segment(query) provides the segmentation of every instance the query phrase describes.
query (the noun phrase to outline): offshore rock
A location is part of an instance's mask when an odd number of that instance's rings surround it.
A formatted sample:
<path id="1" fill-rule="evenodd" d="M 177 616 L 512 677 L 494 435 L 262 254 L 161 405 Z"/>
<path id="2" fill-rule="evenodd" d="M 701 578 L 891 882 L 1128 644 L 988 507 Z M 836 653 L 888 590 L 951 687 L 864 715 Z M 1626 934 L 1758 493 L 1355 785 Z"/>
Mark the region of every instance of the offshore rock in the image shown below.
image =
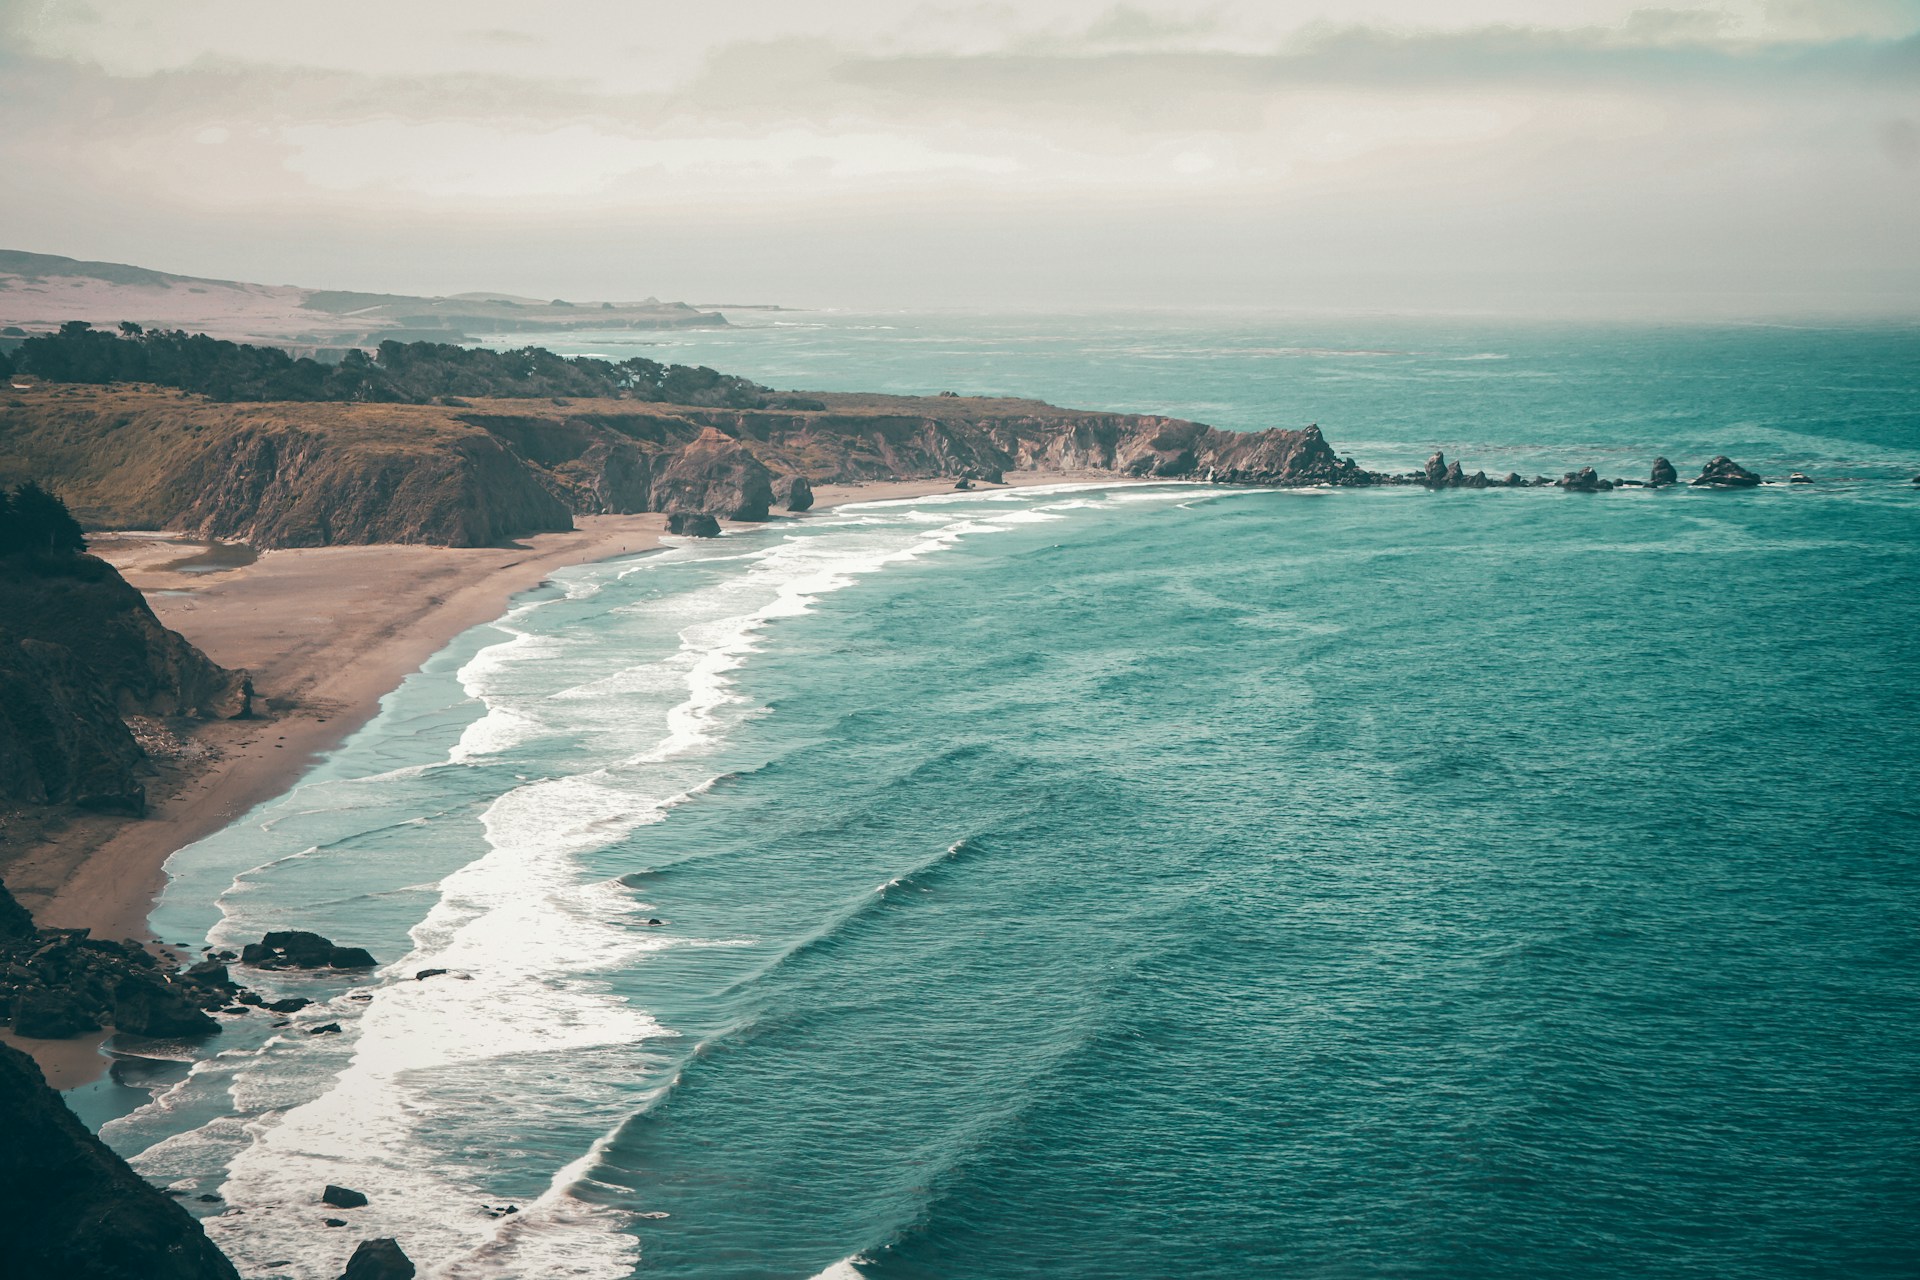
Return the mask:
<path id="1" fill-rule="evenodd" d="M 1590 465 L 1575 472 L 1566 472 L 1558 486 L 1570 492 L 1596 492 L 1609 490 L 1613 487 L 1611 483 L 1600 478 Z"/>
<path id="2" fill-rule="evenodd" d="M 355 1251 L 339 1280 L 413 1280 L 417 1270 L 393 1238 L 375 1238 L 362 1241 Z"/>
<path id="3" fill-rule="evenodd" d="M 358 1191 L 333 1184 L 326 1184 L 321 1197 L 324 1203 L 339 1208 L 348 1209 L 366 1206 L 369 1202 L 366 1195 Z"/>
<path id="4" fill-rule="evenodd" d="M 148 1184 L 80 1123 L 26 1055 L 0 1045 L 0 1205 L 0 1251 L 7 1280 L 237 1280 L 237 1273 L 184 1208 Z"/>
<path id="5" fill-rule="evenodd" d="M 1813 482 L 1805 473 L 1799 471 L 1793 471 L 1788 478 L 1788 482 L 1792 484 L 1809 484 Z"/>
<path id="6" fill-rule="evenodd" d="M 653 507 L 669 513 L 705 513 L 740 521 L 766 521 L 773 500 L 772 475 L 739 441 L 710 426 L 693 442 L 685 446 L 654 482 Z"/>
<path id="7" fill-rule="evenodd" d="M 338 946 L 324 936 L 306 931 L 291 930 L 267 932 L 259 943 L 248 944 L 242 949 L 240 963 L 262 969 L 313 968 L 360 969 L 374 967 L 378 962 L 363 948 Z"/>
<path id="8" fill-rule="evenodd" d="M 1653 464 L 1649 482 L 1652 486 L 1657 487 L 1674 484 L 1678 481 L 1677 472 L 1669 460 L 1664 457 L 1657 457 Z"/>
<path id="9" fill-rule="evenodd" d="M 1690 482 L 1693 487 L 1747 488 L 1761 485 L 1761 478 L 1723 455 L 1714 458 L 1704 467 L 1699 477 Z"/>
<path id="10" fill-rule="evenodd" d="M 721 530 L 716 518 L 708 513 L 682 513 L 669 514 L 665 532 L 675 535 L 714 538 L 721 536 Z"/>
<path id="11" fill-rule="evenodd" d="M 1447 484 L 1447 463 L 1442 451 L 1436 450 L 1427 461 L 1424 468 L 1425 482 L 1429 487 L 1440 488 Z"/>

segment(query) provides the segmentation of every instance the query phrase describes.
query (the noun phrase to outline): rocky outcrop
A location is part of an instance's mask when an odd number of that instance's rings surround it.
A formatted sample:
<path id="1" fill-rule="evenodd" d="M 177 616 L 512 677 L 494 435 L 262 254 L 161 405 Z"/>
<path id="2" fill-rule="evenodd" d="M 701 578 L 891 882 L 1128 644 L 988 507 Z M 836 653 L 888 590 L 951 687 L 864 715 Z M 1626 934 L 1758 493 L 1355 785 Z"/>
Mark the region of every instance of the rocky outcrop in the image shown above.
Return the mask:
<path id="1" fill-rule="evenodd" d="M 1788 483 L 1793 484 L 1808 484 L 1813 483 L 1812 479 L 1804 473 L 1799 471 L 1794 471 L 1789 474 L 1788 479 Z"/>
<path id="2" fill-rule="evenodd" d="M 362 1241 L 355 1251 L 339 1280 L 413 1280 L 417 1271 L 394 1238 L 374 1238 Z"/>
<path id="3" fill-rule="evenodd" d="M 1660 487 L 1677 483 L 1678 478 L 1677 473 L 1671 462 L 1664 457 L 1658 457 L 1653 464 L 1649 483 L 1654 487 Z"/>
<path id="4" fill-rule="evenodd" d="M 24 911 L 0 884 L 0 917 L 10 935 L 0 938 L 0 1021 L 9 1022 L 17 1034 L 31 1038 L 62 1039 L 110 1026 L 128 1034 L 169 1038 L 217 1033 L 219 1026 L 205 1011 L 234 1005 L 236 1001 L 257 1004 L 260 998 L 233 985 L 219 964 L 197 965 L 183 973 L 172 972 L 136 943 L 92 938 L 87 930 L 43 929 L 19 928 Z"/>
<path id="5" fill-rule="evenodd" d="M 1711 460 L 1703 469 L 1699 477 L 1689 483 L 1694 487 L 1737 488 L 1755 487 L 1761 484 L 1761 477 L 1747 470 L 1724 455 L 1720 455 Z"/>
<path id="6" fill-rule="evenodd" d="M 145 810 L 142 751 L 123 719 L 130 714 L 200 717 L 232 716 L 245 708 L 245 674 L 218 667 L 176 633 L 162 627 L 142 596 L 105 562 L 86 554 L 0 557 L 0 757 L 0 807 L 55 804 L 137 816 Z"/>
<path id="7" fill-rule="evenodd" d="M 776 490 L 781 503 L 787 511 L 797 513 L 810 510 L 814 501 L 813 487 L 805 476 L 797 474 L 783 478 Z"/>
<path id="8" fill-rule="evenodd" d="M 0 1045 L 0 1193 L 0 1254 L 8 1280 L 237 1280 L 237 1273 L 184 1208 L 148 1184 L 80 1123 L 26 1055 Z"/>
<path id="9" fill-rule="evenodd" d="M 767 520 L 773 500 L 772 476 L 768 469 L 740 442 L 711 426 L 692 442 L 684 447 L 656 479 L 653 494 L 654 509 L 671 513 L 702 513 L 740 521 Z"/>
<path id="10" fill-rule="evenodd" d="M 679 512 L 669 515 L 666 524 L 666 532 L 671 535 L 711 538 L 721 537 L 720 524 L 711 514 Z"/>

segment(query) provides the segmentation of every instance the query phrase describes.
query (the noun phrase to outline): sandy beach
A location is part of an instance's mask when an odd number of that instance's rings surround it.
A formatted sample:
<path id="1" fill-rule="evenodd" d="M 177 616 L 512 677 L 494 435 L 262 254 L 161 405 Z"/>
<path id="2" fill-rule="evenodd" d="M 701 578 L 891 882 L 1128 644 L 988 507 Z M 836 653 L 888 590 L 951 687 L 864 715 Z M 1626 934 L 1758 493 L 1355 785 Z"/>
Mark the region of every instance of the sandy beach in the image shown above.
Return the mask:
<path id="1" fill-rule="evenodd" d="M 199 723 L 175 758 L 157 760 L 145 819 L 76 816 L 0 867 L 0 876 L 43 926 L 84 927 L 103 937 L 151 940 L 146 919 L 165 881 L 164 864 L 173 852 L 224 827 L 293 785 L 320 757 L 373 717 L 385 695 L 463 631 L 502 616 L 514 595 L 537 587 L 558 568 L 646 551 L 662 544 L 664 515 L 580 516 L 573 532 L 535 536 L 506 548 L 451 548 L 409 545 L 331 547 L 209 557 L 188 568 L 180 562 L 203 552 L 202 545 L 159 534 L 97 535 L 91 547 L 145 593 L 157 616 L 222 665 L 251 672 L 261 719 Z M 54 1086 L 68 1089 L 98 1076 L 107 1064 L 96 1036 L 67 1041 L 7 1040 L 33 1053 Z M 952 491 L 951 479 L 819 486 L 814 511 L 853 502 L 899 499 Z M 1009 477 L 1013 487 L 1116 479 L 1108 473 L 1033 473 Z"/>

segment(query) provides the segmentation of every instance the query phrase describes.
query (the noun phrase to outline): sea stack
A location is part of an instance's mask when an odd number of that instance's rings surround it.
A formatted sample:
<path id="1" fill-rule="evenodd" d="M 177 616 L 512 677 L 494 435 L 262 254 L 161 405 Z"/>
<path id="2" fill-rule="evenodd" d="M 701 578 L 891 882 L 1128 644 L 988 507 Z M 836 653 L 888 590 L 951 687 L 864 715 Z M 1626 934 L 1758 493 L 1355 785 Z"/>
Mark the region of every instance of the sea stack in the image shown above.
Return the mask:
<path id="1" fill-rule="evenodd" d="M 1654 487 L 1660 487 L 1677 483 L 1678 479 L 1677 473 L 1671 462 L 1663 456 L 1655 459 L 1652 467 L 1649 484 Z"/>
<path id="2" fill-rule="evenodd" d="M 1724 455 L 1720 455 L 1711 460 L 1703 469 L 1700 475 L 1690 483 L 1694 487 L 1709 487 L 1738 488 L 1755 487 L 1761 484 L 1761 477 L 1747 470 Z"/>

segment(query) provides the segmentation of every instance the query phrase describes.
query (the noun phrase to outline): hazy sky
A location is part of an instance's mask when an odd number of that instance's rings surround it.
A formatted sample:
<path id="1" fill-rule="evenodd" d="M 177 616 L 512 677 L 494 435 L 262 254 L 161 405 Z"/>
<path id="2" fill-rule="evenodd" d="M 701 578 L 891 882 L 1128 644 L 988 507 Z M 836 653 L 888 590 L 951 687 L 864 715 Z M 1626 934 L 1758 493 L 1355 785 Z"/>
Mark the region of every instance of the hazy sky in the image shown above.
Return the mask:
<path id="1" fill-rule="evenodd" d="M 1354 3 L 1048 0 L 1001 4 L 791 0 L 342 1 L 296 6 L 239 0 L 0 0 L 0 246 L 277 283 L 439 292 L 492 287 L 544 296 L 782 301 L 789 304 L 1100 306 L 1140 303 L 1711 312 L 1842 307 L 1920 311 L 1920 0 L 1683 0 L 1658 9 L 1607 0 L 1358 0 Z"/>

